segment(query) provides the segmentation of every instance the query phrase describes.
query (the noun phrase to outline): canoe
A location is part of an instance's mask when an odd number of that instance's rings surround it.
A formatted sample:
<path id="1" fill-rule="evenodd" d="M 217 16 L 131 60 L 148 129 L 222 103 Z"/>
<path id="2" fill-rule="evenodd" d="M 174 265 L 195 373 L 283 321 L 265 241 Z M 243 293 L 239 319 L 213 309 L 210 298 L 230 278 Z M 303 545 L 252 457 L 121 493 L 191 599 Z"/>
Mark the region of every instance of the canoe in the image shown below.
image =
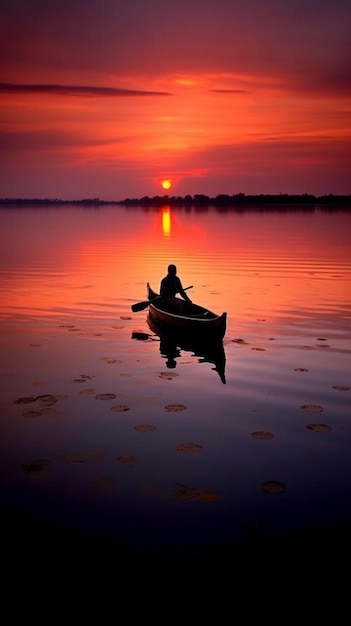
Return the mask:
<path id="1" fill-rule="evenodd" d="M 202 306 L 192 303 L 184 303 L 183 299 L 179 298 L 177 299 L 184 304 L 184 313 L 180 314 L 169 309 L 162 301 L 159 296 L 151 287 L 147 282 L 147 295 L 149 302 L 149 312 L 150 318 L 160 326 L 169 329 L 180 329 L 187 332 L 202 336 L 222 339 L 226 333 L 227 313 L 225 312 L 219 315 Z"/>
<path id="2" fill-rule="evenodd" d="M 225 372 L 226 358 L 222 339 L 191 332 L 164 326 L 157 324 L 151 316 L 151 311 L 149 310 L 147 321 L 150 330 L 159 337 L 160 341 L 159 351 L 161 355 L 166 361 L 167 368 L 174 369 L 177 365 L 177 359 L 181 357 L 183 351 L 192 353 L 191 356 L 197 359 L 198 363 L 208 363 L 213 365 L 212 369 L 218 374 L 223 384 L 226 384 Z M 144 333 L 142 338 L 149 338 L 149 335 Z"/>

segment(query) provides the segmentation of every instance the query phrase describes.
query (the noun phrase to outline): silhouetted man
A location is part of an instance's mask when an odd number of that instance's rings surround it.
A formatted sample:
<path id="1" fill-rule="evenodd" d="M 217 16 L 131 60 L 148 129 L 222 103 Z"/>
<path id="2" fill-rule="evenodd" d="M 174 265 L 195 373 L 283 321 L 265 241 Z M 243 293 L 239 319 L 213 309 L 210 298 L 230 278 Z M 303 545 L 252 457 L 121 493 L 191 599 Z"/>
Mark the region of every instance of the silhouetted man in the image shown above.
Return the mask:
<path id="1" fill-rule="evenodd" d="M 191 300 L 186 293 L 183 287 L 180 279 L 177 275 L 177 267 L 173 264 L 168 265 L 168 274 L 161 280 L 160 287 L 160 294 L 162 301 L 167 303 L 172 307 L 177 307 L 179 313 L 181 311 L 183 303 L 175 297 L 179 293 L 184 300 L 184 301 L 191 304 Z"/>

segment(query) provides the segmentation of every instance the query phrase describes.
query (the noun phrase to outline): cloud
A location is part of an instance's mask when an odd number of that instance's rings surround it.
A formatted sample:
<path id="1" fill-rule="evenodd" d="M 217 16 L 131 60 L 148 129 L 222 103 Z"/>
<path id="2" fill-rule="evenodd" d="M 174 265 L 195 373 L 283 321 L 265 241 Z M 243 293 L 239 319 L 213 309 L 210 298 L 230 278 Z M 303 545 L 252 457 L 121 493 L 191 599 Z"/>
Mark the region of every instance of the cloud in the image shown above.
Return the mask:
<path id="1" fill-rule="evenodd" d="M 240 89 L 210 89 L 209 91 L 213 93 L 224 94 L 246 94 L 250 93 L 249 91 Z"/>
<path id="2" fill-rule="evenodd" d="M 26 153 L 44 152 L 48 154 L 68 152 L 87 147 L 98 147 L 115 146 L 119 143 L 123 143 L 126 138 L 122 136 L 106 136 L 104 135 L 96 137 L 88 136 L 78 132 L 51 129 L 39 130 L 25 130 L 21 129 L 18 131 L 0 131 L 0 140 L 2 148 L 1 156 L 4 160 L 8 159 L 11 154 Z"/>
<path id="3" fill-rule="evenodd" d="M 225 71 L 257 76 L 263 73 L 281 80 L 287 76 L 305 74 L 305 86 L 311 84 L 316 73 L 330 78 L 350 65 L 350 33 L 351 5 L 345 0 L 257 0 L 168 0 L 130 0 L 126 2 L 104 2 L 101 10 L 101 0 L 64 0 L 49 3 L 45 0 L 2 0 L 0 27 L 0 57 L 2 61 L 2 80 L 32 81 L 51 82 L 50 76 L 63 83 L 107 84 L 122 77 L 128 77 L 128 88 L 141 75 L 154 76 Z M 340 86 L 344 90 L 344 78 L 340 77 Z"/>
<path id="4" fill-rule="evenodd" d="M 103 97 L 131 97 L 154 96 L 166 96 L 173 95 L 169 92 L 121 89 L 110 87 L 84 86 L 78 85 L 39 84 L 26 84 L 4 83 L 0 83 L 0 93 L 8 93 L 13 94 L 17 93 L 38 94 L 50 94 L 68 96 Z"/>

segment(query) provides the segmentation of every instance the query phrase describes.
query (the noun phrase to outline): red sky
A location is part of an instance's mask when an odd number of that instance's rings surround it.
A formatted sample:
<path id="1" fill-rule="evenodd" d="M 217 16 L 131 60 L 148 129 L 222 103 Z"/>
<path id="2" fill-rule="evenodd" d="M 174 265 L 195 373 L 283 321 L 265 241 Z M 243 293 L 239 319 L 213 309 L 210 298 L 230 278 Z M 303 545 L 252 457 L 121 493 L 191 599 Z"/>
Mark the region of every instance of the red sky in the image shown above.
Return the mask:
<path id="1" fill-rule="evenodd" d="M 1 0 L 0 41 L 0 197 L 26 197 L 76 199 L 97 197 L 106 200 L 159 195 L 269 193 L 351 194 L 351 3 L 344 0 L 64 0 Z M 173 184 L 169 191 L 162 190 L 161 181 L 169 177 Z"/>

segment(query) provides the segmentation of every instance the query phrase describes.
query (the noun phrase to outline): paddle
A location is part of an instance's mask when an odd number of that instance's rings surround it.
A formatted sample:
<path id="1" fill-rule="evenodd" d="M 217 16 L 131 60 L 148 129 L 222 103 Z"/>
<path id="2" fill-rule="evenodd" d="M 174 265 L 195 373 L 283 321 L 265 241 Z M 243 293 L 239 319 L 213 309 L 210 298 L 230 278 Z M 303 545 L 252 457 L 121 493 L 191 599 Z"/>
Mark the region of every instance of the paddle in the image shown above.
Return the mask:
<path id="1" fill-rule="evenodd" d="M 160 298 L 160 295 L 152 300 L 149 300 L 141 302 L 131 305 L 131 308 L 133 312 L 138 312 L 143 310 L 147 308 L 150 304 L 152 302 Z M 185 291 L 194 287 L 192 285 L 185 288 L 184 287 L 184 291 Z"/>

